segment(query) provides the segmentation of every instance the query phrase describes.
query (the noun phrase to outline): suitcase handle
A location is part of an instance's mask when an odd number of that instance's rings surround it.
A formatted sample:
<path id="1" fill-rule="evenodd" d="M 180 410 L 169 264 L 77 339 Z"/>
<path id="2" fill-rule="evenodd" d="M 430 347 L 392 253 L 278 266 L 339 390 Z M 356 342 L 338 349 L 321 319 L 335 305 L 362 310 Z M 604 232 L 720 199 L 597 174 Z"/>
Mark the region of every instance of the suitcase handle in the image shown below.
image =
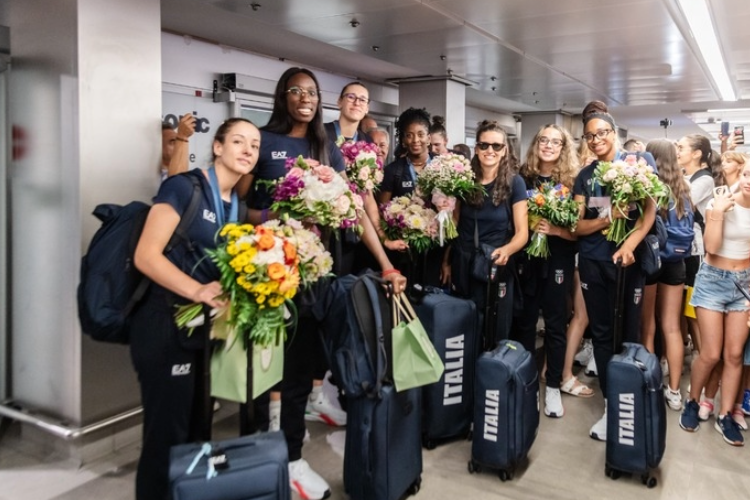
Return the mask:
<path id="1" fill-rule="evenodd" d="M 385 346 L 384 329 L 382 318 L 379 308 L 373 306 L 373 310 L 376 327 L 377 344 L 376 363 L 376 375 L 375 386 L 373 395 L 379 398 L 383 380 L 387 372 L 387 355 Z M 382 279 L 371 275 L 364 275 L 363 279 L 367 292 L 370 298 L 371 304 L 379 304 L 378 292 L 376 288 L 375 281 L 387 287 L 387 294 L 393 302 L 393 287 L 391 282 Z"/>

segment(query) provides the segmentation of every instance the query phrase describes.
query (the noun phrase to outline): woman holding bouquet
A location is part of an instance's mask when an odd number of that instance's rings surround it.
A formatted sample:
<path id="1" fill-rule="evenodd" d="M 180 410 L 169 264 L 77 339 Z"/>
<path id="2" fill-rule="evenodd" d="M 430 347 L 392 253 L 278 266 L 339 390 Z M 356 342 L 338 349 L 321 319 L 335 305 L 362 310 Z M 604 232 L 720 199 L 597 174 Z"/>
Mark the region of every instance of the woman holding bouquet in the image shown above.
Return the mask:
<path id="1" fill-rule="evenodd" d="M 575 233 L 578 238 L 579 254 L 579 270 L 584 299 L 588 313 L 594 353 L 602 391 L 606 395 L 607 383 L 607 373 L 606 366 L 613 354 L 613 311 L 615 304 L 616 282 L 616 262 L 621 259 L 625 278 L 623 341 L 637 342 L 639 337 L 639 324 L 644 275 L 639 265 L 636 265 L 635 249 L 647 234 L 655 218 L 656 204 L 649 199 L 642 203 L 643 216 L 637 208 L 612 206 L 611 201 L 612 194 L 593 178 L 598 165 L 603 162 L 613 162 L 617 157 L 615 121 L 609 113 L 595 112 L 584 116 L 584 139 L 598 160 L 579 171 L 574 186 L 574 198 L 580 205 L 580 217 Z M 619 246 L 605 236 L 604 231 L 613 231 L 613 222 L 618 219 L 625 219 L 627 230 L 634 229 Z M 604 416 L 590 429 L 590 436 L 596 440 L 606 441 L 606 402 Z"/>
<path id="2" fill-rule="evenodd" d="M 560 391 L 566 348 L 566 328 L 570 311 L 568 299 L 571 295 L 575 265 L 576 239 L 569 226 L 555 225 L 549 220 L 543 218 L 532 223 L 531 229 L 548 240 L 549 257 L 532 256 L 528 248 L 519 261 L 519 275 L 523 297 L 523 311 L 517 319 L 517 334 L 526 349 L 533 353 L 535 347 L 536 327 L 541 308 L 545 326 L 544 346 L 547 360 L 545 402 L 544 413 L 550 417 L 562 417 L 564 413 Z M 572 138 L 565 129 L 555 124 L 542 126 L 534 137 L 527 154 L 526 162 L 521 168 L 521 174 L 525 181 L 527 190 L 532 190 L 560 185 L 560 192 L 571 191 L 578 168 L 577 156 Z M 576 383 L 568 380 L 571 386 Z"/>
<path id="3" fill-rule="evenodd" d="M 219 271 L 211 259 L 204 258 L 205 250 L 216 248 L 215 234 L 225 221 L 236 220 L 237 196 L 232 194 L 238 179 L 252 171 L 258 158 L 261 134 L 251 122 L 240 118 L 226 120 L 217 130 L 213 144 L 213 166 L 208 170 L 195 170 L 170 177 L 162 184 L 151 209 L 135 252 L 135 266 L 153 282 L 133 315 L 131 333 L 131 355 L 140 383 L 144 418 L 143 425 L 143 442 L 136 480 L 136 498 L 162 500 L 169 498 L 168 481 L 169 455 L 171 446 L 185 443 L 201 438 L 195 434 L 201 423 L 194 420 L 198 381 L 200 362 L 205 339 L 195 335 L 190 338 L 176 326 L 173 305 L 177 302 L 202 302 L 212 307 L 221 307 L 225 302 L 218 298 L 222 293 Z M 178 246 L 165 255 L 164 251 L 188 206 L 194 189 L 191 176 L 199 178 L 202 193 L 196 216 L 186 230 L 194 251 Z"/>
<path id="4" fill-rule="evenodd" d="M 487 284 L 472 277 L 471 262 L 475 252 L 475 239 L 494 248 L 491 257 L 496 265 L 501 266 L 501 272 L 497 307 L 498 317 L 494 338 L 495 342 L 508 337 L 513 313 L 513 299 L 514 289 L 511 257 L 522 249 L 528 240 L 527 197 L 524 181 L 517 173 L 517 160 L 503 128 L 495 121 L 483 120 L 477 129 L 475 155 L 471 162 L 477 185 L 483 188 L 458 207 L 458 237 L 446 254 L 441 275 L 444 283 L 452 283 L 457 294 L 473 300 L 480 311 L 485 311 Z"/>
<path id="5" fill-rule="evenodd" d="M 378 202 L 382 205 L 389 203 L 393 198 L 412 195 L 417 185 L 417 178 L 432 157 L 429 151 L 430 143 L 430 115 L 425 109 L 408 108 L 399 117 L 396 123 L 396 142 L 405 150 L 405 155 L 398 158 L 384 168 L 384 176 L 378 195 Z M 388 249 L 402 252 L 389 254 L 412 283 L 436 286 L 440 285 L 439 279 L 443 250 L 438 248 L 419 255 L 404 253 L 409 249 L 407 243 L 401 239 L 388 244 Z"/>
<path id="6" fill-rule="evenodd" d="M 335 143 L 327 139 L 323 126 L 319 84 L 315 76 L 309 69 L 294 67 L 284 72 L 276 85 L 272 115 L 268 124 L 261 129 L 262 144 L 256 169 L 241 180 L 239 192 L 247 197 L 248 217 L 251 223 L 258 223 L 279 216 L 270 210 L 273 199 L 266 183 L 253 181 L 274 181 L 287 175 L 286 160 L 302 156 L 316 161 L 344 175 L 345 167 L 341 154 Z M 287 340 L 281 395 L 281 426 L 288 444 L 290 481 L 291 486 L 302 498 L 321 499 L 331 495 L 327 482 L 311 468 L 301 455 L 305 429 L 305 411 L 312 386 L 315 358 L 322 351 L 317 323 L 311 315 L 300 319 L 295 336 Z M 362 216 L 360 221 L 364 229 L 362 239 L 373 254 L 383 271 L 384 278 L 392 282 L 398 294 L 405 289 L 406 281 L 391 265 L 368 218 Z"/>

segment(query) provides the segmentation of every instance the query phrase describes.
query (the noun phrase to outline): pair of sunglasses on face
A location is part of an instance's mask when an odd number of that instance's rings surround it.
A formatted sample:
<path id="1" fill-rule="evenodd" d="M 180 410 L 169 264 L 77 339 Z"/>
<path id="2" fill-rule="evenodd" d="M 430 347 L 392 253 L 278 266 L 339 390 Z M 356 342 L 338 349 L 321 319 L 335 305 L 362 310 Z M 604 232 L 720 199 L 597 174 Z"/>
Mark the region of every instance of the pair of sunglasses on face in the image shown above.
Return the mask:
<path id="1" fill-rule="evenodd" d="M 491 147 L 495 152 L 499 152 L 503 150 L 504 149 L 506 145 L 501 143 L 494 143 L 478 142 L 477 141 L 476 146 L 479 150 L 484 151 Z"/>

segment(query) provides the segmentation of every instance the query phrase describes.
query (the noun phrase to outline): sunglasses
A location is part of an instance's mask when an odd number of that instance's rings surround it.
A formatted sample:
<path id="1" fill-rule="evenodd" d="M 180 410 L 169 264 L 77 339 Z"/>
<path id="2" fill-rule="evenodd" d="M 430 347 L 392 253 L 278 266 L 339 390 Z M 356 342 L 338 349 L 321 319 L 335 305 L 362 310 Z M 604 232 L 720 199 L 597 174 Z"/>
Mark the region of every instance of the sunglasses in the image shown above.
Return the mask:
<path id="1" fill-rule="evenodd" d="M 505 148 L 506 144 L 498 143 L 493 143 L 477 142 L 476 145 L 477 148 L 482 151 L 486 151 L 490 146 L 495 152 L 499 152 L 501 151 Z"/>

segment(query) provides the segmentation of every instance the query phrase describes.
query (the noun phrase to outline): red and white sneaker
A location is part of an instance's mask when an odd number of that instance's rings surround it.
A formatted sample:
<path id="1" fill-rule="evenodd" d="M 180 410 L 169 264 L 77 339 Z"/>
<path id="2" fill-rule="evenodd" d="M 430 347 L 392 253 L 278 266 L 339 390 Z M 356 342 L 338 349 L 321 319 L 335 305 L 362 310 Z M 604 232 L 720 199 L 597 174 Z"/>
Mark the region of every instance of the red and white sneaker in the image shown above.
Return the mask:
<path id="1" fill-rule="evenodd" d="M 323 422 L 329 425 L 339 427 L 346 426 L 347 414 L 328 400 L 324 391 L 320 391 L 314 399 L 308 398 L 305 414 L 305 419 L 309 421 L 316 421 Z"/>
<path id="2" fill-rule="evenodd" d="M 291 489 L 303 500 L 321 500 L 330 497 L 331 493 L 329 485 L 321 476 L 311 469 L 308 463 L 303 459 L 299 459 L 289 463 L 289 477 Z"/>

